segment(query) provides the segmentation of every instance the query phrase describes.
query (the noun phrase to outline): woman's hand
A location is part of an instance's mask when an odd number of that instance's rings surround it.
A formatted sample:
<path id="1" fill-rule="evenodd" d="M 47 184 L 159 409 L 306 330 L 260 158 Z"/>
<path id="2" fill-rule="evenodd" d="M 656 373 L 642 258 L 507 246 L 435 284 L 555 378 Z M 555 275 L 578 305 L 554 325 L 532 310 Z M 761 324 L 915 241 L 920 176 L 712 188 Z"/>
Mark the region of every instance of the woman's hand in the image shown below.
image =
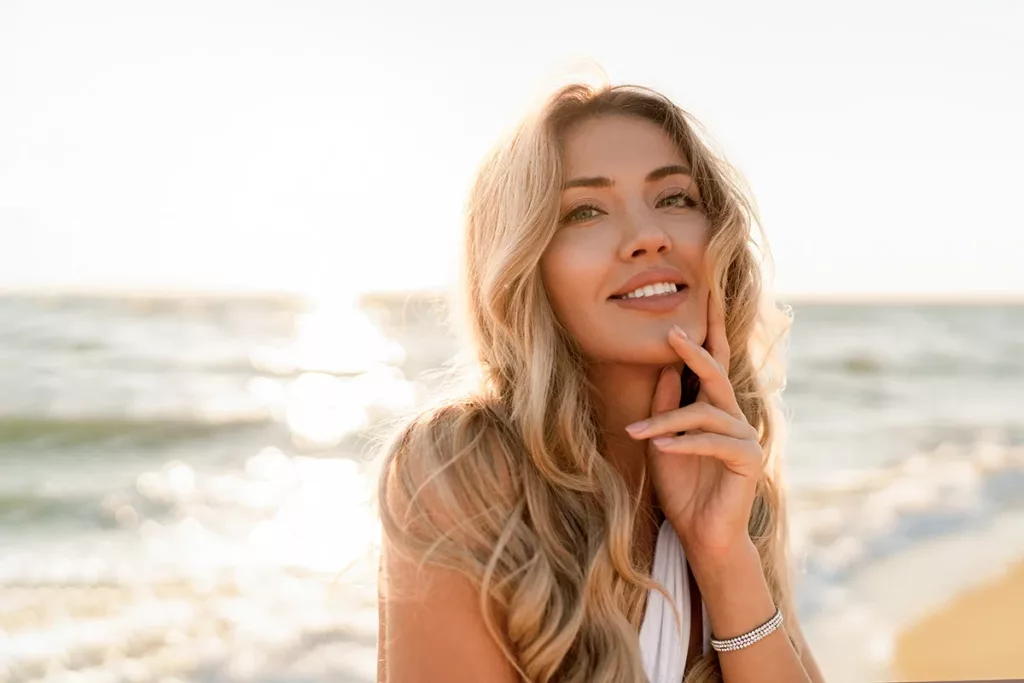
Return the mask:
<path id="1" fill-rule="evenodd" d="M 709 300 L 709 319 L 706 349 L 689 339 L 680 328 L 674 327 L 669 335 L 669 342 L 700 380 L 701 387 L 695 403 L 679 408 L 681 389 L 679 372 L 669 366 L 664 369 L 659 379 L 652 404 L 652 417 L 626 428 L 634 439 L 648 439 L 648 466 L 660 506 L 686 548 L 705 560 L 726 559 L 738 548 L 749 543 L 748 524 L 757 484 L 763 470 L 763 454 L 756 431 L 748 422 L 739 408 L 728 374 L 730 352 L 726 338 L 723 312 Z"/>

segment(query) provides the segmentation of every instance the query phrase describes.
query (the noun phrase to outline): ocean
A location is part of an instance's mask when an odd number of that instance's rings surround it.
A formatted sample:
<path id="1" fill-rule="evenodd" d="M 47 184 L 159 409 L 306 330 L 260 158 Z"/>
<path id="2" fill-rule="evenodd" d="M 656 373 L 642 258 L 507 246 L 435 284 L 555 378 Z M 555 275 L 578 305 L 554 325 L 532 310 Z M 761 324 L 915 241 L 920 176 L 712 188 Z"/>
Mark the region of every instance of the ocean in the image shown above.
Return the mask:
<path id="1" fill-rule="evenodd" d="M 440 370 L 457 350 L 439 297 L 381 295 L 321 304 L 286 296 L 170 296 L 19 294 L 0 298 L 0 681 L 249 681 L 253 682 L 374 681 L 376 629 L 375 544 L 378 531 L 371 509 L 374 445 L 391 420 L 422 405 L 440 385 Z M 785 456 L 800 614 L 810 623 L 851 604 L 850 585 L 874 567 L 935 539 L 968 537 L 998 517 L 1024 508 L 1024 306 L 1011 304 L 832 304 L 795 302 L 785 402 L 790 417 Z"/>

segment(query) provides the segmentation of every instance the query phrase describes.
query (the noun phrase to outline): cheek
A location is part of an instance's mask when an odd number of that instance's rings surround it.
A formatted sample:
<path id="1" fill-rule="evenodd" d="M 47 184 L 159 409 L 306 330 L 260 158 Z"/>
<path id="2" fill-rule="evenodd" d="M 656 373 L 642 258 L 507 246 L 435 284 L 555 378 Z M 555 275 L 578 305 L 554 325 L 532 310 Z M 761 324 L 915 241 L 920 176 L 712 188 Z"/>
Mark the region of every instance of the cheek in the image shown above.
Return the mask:
<path id="1" fill-rule="evenodd" d="M 571 309 L 574 296 L 573 283 L 578 280 L 574 272 L 575 268 L 569 252 L 564 245 L 554 241 L 546 251 L 541 261 L 541 273 L 543 284 L 552 307 L 560 320 L 565 324 L 565 314 Z"/>
<path id="2" fill-rule="evenodd" d="M 709 244 L 711 235 L 710 227 L 706 218 L 702 216 L 688 222 L 672 236 L 675 249 L 685 253 L 685 257 L 690 259 L 697 255 L 703 256 Z"/>
<path id="3" fill-rule="evenodd" d="M 710 241 L 710 231 L 705 220 L 698 224 L 689 225 L 686 230 L 681 230 L 673 236 L 673 241 L 675 257 L 681 265 L 692 277 L 699 278 L 703 281 L 707 249 Z"/>
<path id="4" fill-rule="evenodd" d="M 592 309 L 604 288 L 608 258 L 598 253 L 593 244 L 570 236 L 558 236 L 549 246 L 541 260 L 541 277 L 551 305 L 560 321 L 572 334 L 577 335 L 581 332 L 580 325 L 592 318 Z"/>

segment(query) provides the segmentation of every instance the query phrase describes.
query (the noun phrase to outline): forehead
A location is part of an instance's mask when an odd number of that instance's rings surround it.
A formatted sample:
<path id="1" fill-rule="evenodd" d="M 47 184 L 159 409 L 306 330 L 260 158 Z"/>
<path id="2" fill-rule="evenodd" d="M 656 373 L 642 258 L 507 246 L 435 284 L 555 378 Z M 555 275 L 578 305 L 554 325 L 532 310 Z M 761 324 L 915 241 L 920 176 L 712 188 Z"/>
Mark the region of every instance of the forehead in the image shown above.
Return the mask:
<path id="1" fill-rule="evenodd" d="M 654 168 L 671 164 L 688 164 L 688 160 L 679 150 L 669 135 L 657 124 L 642 117 L 616 114 L 591 117 L 575 123 L 566 130 L 563 143 L 563 163 L 566 177 L 599 175 L 611 178 L 632 173 L 646 174 Z"/>

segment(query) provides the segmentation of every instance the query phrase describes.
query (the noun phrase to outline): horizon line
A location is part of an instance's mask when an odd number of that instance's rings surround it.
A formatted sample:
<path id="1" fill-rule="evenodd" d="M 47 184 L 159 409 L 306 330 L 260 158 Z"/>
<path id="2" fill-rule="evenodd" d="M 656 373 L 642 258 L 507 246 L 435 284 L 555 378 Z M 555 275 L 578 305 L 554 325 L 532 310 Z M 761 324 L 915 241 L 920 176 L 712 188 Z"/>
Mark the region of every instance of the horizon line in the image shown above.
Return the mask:
<path id="1" fill-rule="evenodd" d="M 269 287 L 210 287 L 181 285 L 169 286 L 87 286 L 81 287 L 38 285 L 0 286 L 0 296 L 41 296 L 94 298 L 99 297 L 144 298 L 154 299 L 179 297 L 200 298 L 290 298 L 312 300 L 331 299 L 322 292 L 293 288 Z M 1024 304 L 1024 292 L 961 292 L 941 291 L 925 292 L 903 291 L 884 292 L 814 291 L 773 292 L 774 299 L 783 303 L 818 303 L 841 304 L 878 303 L 954 303 L 977 304 L 989 303 Z M 424 287 L 420 288 L 373 289 L 347 293 L 345 299 L 417 297 L 449 297 L 454 288 Z"/>

